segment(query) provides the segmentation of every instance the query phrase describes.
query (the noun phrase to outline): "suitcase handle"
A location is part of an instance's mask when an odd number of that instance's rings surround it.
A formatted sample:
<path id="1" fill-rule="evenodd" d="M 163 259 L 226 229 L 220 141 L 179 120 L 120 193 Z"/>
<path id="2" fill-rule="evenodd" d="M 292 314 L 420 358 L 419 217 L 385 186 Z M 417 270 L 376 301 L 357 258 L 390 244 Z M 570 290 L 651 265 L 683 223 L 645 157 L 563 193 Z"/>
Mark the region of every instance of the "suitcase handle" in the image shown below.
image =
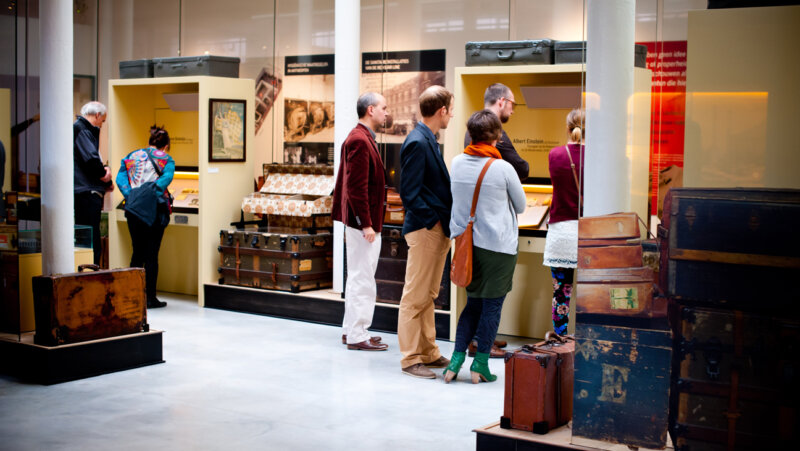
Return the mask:
<path id="1" fill-rule="evenodd" d="M 176 69 L 183 69 L 187 68 L 186 64 L 180 63 L 176 64 L 172 64 L 171 67 L 171 68 Z"/>
<path id="2" fill-rule="evenodd" d="M 82 272 L 85 270 L 100 271 L 100 266 L 95 264 L 83 264 L 78 266 L 78 272 Z"/>
<path id="3" fill-rule="evenodd" d="M 515 50 L 511 50 L 510 54 L 506 55 L 504 55 L 502 50 L 498 50 L 497 54 L 497 58 L 504 61 L 509 60 L 514 56 L 516 51 Z"/>

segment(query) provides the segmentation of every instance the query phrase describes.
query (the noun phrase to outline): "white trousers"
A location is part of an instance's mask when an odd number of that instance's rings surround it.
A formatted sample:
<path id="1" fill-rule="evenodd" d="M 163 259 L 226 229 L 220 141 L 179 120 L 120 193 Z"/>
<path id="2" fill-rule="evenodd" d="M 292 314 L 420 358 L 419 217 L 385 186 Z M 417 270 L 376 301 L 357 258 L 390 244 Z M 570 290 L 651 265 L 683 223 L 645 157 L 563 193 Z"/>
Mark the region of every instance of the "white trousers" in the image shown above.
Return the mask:
<path id="1" fill-rule="evenodd" d="M 371 244 L 364 238 L 362 230 L 345 226 L 347 265 L 347 279 L 345 291 L 345 309 L 343 321 L 343 334 L 347 335 L 347 344 L 359 343 L 369 339 L 370 335 L 367 330 L 371 326 L 376 302 L 376 286 L 375 277 L 381 246 L 381 236 L 377 233 L 375 239 Z"/>

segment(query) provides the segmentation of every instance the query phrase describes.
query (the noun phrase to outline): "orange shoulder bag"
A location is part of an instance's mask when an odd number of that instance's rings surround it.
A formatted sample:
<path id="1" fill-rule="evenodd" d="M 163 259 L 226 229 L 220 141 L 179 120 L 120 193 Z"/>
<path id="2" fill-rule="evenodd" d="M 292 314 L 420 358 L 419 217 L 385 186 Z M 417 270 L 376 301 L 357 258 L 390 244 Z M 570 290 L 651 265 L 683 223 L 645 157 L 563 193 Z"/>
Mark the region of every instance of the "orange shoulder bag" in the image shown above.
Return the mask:
<path id="1" fill-rule="evenodd" d="M 489 167 L 496 159 L 491 157 L 484 166 L 478 178 L 475 188 L 470 212 L 469 221 L 463 233 L 455 238 L 455 248 L 451 266 L 450 279 L 456 285 L 462 287 L 466 287 L 471 283 L 472 279 L 473 224 L 475 219 L 476 209 L 482 181 Z"/>

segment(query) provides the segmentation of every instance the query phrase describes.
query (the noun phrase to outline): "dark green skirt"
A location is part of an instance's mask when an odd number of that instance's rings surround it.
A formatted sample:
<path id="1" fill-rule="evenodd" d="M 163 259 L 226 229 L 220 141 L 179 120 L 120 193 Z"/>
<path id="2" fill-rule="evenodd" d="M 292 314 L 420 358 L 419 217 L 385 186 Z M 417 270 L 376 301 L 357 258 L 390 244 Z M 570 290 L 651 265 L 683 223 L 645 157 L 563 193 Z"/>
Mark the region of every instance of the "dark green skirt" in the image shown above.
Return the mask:
<path id="1" fill-rule="evenodd" d="M 517 254 L 507 254 L 492 251 L 473 246 L 473 256 L 472 281 L 466 289 L 468 296 L 479 298 L 497 298 L 505 295 L 511 291 L 513 276 L 517 259 Z"/>

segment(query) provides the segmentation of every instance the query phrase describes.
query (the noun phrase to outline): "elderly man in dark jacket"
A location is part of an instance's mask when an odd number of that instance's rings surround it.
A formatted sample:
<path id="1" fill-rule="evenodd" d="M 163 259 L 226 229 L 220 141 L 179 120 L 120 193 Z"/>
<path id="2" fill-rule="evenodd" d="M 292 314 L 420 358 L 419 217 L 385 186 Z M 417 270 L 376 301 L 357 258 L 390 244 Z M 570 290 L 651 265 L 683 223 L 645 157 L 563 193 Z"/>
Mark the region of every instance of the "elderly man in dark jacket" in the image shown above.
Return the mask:
<path id="1" fill-rule="evenodd" d="M 74 196 L 75 224 L 80 225 L 87 225 L 92 227 L 94 263 L 99 265 L 101 256 L 100 223 L 105 191 L 111 187 L 111 173 L 109 167 L 103 164 L 99 154 L 99 139 L 100 129 L 107 118 L 107 108 L 101 103 L 92 101 L 82 106 L 81 113 L 73 125 L 74 139 Z"/>

